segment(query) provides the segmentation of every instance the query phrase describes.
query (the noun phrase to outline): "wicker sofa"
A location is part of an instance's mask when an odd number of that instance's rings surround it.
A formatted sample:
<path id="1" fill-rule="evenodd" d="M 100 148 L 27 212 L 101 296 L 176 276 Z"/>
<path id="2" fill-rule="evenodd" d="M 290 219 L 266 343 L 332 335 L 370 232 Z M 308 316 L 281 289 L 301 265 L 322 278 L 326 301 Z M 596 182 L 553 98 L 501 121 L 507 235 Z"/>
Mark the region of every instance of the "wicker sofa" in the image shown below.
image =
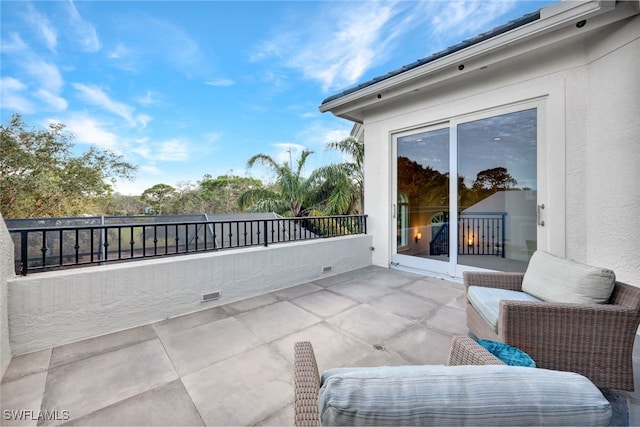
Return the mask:
<path id="1" fill-rule="evenodd" d="M 541 369 L 507 366 L 469 337 L 454 337 L 447 366 L 435 365 L 400 366 L 365 368 L 336 368 L 325 371 L 319 376 L 313 348 L 310 342 L 298 342 L 294 346 L 295 426 L 301 426 L 336 425 L 532 425 L 608 425 L 612 413 L 611 406 L 594 384 L 579 374 Z"/>
<path id="2" fill-rule="evenodd" d="M 314 351 L 311 342 L 304 341 L 294 343 L 294 381 L 295 403 L 295 426 L 319 426 L 318 397 L 320 386 L 320 377 Z M 470 337 L 460 336 L 453 339 L 447 365 L 453 366 L 458 365 L 504 365 L 502 361 L 477 344 Z"/>
<path id="3" fill-rule="evenodd" d="M 539 368 L 576 372 L 584 375 L 600 388 L 634 390 L 633 367 L 633 346 L 640 319 L 640 288 L 616 281 L 606 303 L 592 305 L 541 301 L 536 302 L 507 300 L 499 300 L 499 313 L 496 331 L 467 298 L 466 311 L 468 329 L 478 338 L 502 342 L 519 348 L 531 356 Z M 525 273 L 464 272 L 464 284 L 467 297 L 471 286 L 501 289 L 522 292 Z"/>

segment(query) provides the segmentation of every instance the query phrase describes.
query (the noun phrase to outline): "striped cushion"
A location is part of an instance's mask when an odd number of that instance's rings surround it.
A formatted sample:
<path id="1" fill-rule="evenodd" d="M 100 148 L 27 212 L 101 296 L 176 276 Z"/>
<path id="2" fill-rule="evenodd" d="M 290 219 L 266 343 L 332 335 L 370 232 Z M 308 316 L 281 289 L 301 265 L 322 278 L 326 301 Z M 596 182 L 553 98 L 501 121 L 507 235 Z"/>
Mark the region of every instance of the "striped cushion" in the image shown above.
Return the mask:
<path id="1" fill-rule="evenodd" d="M 543 251 L 536 251 L 530 261 L 524 276 L 522 284 L 522 290 L 543 300 L 551 302 L 586 304 L 592 305 L 606 303 L 609 299 L 615 284 L 615 275 L 613 270 L 585 265 L 569 259 L 560 258 Z"/>
<path id="2" fill-rule="evenodd" d="M 471 304 L 482 317 L 492 328 L 498 334 L 498 328 L 499 306 L 500 300 L 510 300 L 523 301 L 540 302 L 541 300 L 524 292 L 493 288 L 474 286 L 470 286 L 467 290 L 467 298 Z"/>
<path id="3" fill-rule="evenodd" d="M 608 425 L 611 415 L 611 406 L 598 389 L 587 378 L 575 373 L 499 365 L 478 366 L 414 366 L 344 369 L 325 371 L 318 401 L 321 425 L 394 425 L 545 425 Z"/>

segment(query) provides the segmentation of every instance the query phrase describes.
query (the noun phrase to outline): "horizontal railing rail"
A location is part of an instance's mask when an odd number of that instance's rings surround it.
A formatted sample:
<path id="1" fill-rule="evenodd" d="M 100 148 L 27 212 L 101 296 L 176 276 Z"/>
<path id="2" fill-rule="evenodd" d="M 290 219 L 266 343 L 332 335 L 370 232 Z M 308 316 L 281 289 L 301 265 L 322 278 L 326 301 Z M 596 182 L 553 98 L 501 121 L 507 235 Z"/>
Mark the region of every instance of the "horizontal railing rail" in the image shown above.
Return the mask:
<path id="1" fill-rule="evenodd" d="M 334 216 L 207 221 L 167 222 L 89 225 L 9 228 L 16 250 L 16 274 L 26 275 L 31 272 L 128 261 L 140 259 L 255 246 L 268 246 L 272 244 L 358 234 L 367 234 L 366 215 Z"/>

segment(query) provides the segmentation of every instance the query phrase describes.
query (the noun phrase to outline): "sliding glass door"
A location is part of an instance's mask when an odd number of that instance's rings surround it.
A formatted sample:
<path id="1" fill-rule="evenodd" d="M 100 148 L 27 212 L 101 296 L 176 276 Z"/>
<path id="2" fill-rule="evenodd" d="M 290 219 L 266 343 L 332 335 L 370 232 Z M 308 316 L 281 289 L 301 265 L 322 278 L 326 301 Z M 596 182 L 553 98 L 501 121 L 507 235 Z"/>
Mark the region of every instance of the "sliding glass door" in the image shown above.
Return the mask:
<path id="1" fill-rule="evenodd" d="M 524 271 L 531 255 L 537 246 L 536 210 L 537 206 L 537 108 L 529 108 L 497 114 L 453 119 L 446 124 L 397 134 L 394 138 L 394 165 L 395 185 L 394 204 L 396 241 L 393 261 L 396 265 L 458 277 L 464 269 L 485 269 L 503 271 Z"/>

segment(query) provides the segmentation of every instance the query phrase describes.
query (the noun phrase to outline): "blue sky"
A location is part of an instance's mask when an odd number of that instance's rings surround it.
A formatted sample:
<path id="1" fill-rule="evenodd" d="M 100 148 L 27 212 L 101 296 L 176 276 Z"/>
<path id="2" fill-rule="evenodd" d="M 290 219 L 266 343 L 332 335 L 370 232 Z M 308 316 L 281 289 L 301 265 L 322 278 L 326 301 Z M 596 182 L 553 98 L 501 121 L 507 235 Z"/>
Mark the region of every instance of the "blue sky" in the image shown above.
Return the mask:
<path id="1" fill-rule="evenodd" d="M 230 173 L 269 180 L 269 175 L 259 168 L 246 169 L 246 161 L 256 153 L 266 153 L 281 161 L 288 161 L 290 148 L 294 159 L 303 148 L 315 151 L 308 161 L 308 172 L 318 166 L 342 160 L 338 154 L 324 150 L 325 143 L 348 137 L 353 123 L 317 111 L 323 99 L 350 86 L 382 74 L 554 2 L 497 0 L 459 1 L 159 1 L 38 1 L 1 1 L 0 114 L 3 125 L 13 113 L 20 113 L 27 124 L 42 128 L 52 121 L 63 122 L 75 136 L 76 150 L 85 151 L 90 143 L 114 151 L 140 168 L 134 182 L 118 181 L 114 188 L 124 194 L 137 194 L 159 182 L 177 186 L 199 181 L 205 173 L 215 176 Z"/>

